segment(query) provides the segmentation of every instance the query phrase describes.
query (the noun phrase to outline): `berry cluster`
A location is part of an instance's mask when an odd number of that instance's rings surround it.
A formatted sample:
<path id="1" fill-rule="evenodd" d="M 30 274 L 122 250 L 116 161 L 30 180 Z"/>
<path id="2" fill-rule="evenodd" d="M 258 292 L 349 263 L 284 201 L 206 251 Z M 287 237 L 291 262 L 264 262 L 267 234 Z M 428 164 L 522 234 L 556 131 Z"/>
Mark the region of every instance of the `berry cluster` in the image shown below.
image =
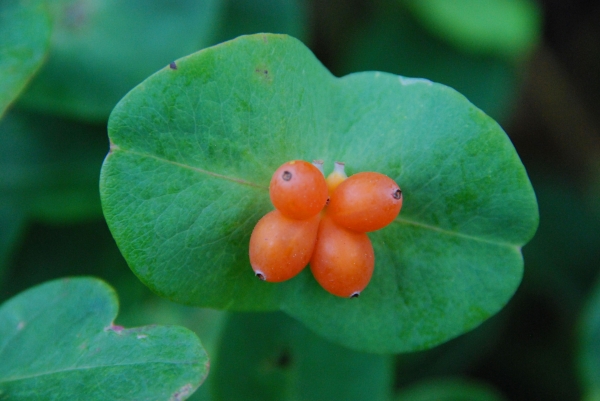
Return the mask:
<path id="1" fill-rule="evenodd" d="M 325 180 L 321 162 L 310 163 L 297 160 L 285 163 L 275 171 L 270 184 L 270 198 L 276 210 L 268 213 L 257 223 L 251 235 L 249 252 L 251 265 L 255 273 L 260 279 L 271 282 L 281 282 L 294 277 L 309 263 L 314 277 L 325 290 L 340 297 L 357 297 L 370 281 L 374 267 L 374 250 L 366 232 L 378 230 L 386 226 L 396 218 L 402 206 L 402 193 L 398 185 L 390 178 L 380 173 L 364 172 L 347 177 L 344 171 L 344 164 L 336 162 L 334 170 Z"/>

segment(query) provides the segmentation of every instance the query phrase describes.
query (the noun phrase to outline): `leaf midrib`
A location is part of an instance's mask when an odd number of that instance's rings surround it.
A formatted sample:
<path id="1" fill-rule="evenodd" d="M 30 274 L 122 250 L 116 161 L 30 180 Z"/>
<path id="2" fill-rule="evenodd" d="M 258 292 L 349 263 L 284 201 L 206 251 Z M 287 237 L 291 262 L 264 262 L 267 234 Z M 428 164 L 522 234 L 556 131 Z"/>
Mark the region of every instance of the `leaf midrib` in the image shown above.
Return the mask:
<path id="1" fill-rule="evenodd" d="M 128 153 L 142 157 L 150 158 L 161 162 L 173 165 L 213 177 L 230 181 L 239 184 L 261 189 L 268 191 L 269 187 L 238 178 L 224 175 L 170 160 L 154 155 L 122 148 L 112 142 L 111 144 L 109 156 L 117 152 L 121 152 Z M 520 251 L 522 245 L 507 242 L 483 238 L 455 231 L 448 230 L 438 227 L 408 219 L 401 217 L 397 217 L 393 223 L 415 226 L 446 235 L 453 236 L 465 239 L 514 249 Z"/>
<path id="2" fill-rule="evenodd" d="M 177 166 L 186 169 L 217 178 L 223 179 L 243 185 L 254 187 L 268 191 L 268 186 L 264 186 L 250 181 L 217 173 L 207 170 L 166 159 L 150 154 L 144 153 L 122 148 L 112 143 L 111 144 L 109 156 L 118 152 L 128 153 L 142 157 L 150 158 L 165 163 Z"/>
<path id="3" fill-rule="evenodd" d="M 401 224 L 406 225 L 410 225 L 441 233 L 446 235 L 453 236 L 479 242 L 510 248 L 520 251 L 522 245 L 497 240 L 493 240 L 475 236 L 455 231 L 448 230 L 438 227 L 423 223 L 418 222 L 408 219 L 401 217 L 397 217 L 393 223 Z"/>

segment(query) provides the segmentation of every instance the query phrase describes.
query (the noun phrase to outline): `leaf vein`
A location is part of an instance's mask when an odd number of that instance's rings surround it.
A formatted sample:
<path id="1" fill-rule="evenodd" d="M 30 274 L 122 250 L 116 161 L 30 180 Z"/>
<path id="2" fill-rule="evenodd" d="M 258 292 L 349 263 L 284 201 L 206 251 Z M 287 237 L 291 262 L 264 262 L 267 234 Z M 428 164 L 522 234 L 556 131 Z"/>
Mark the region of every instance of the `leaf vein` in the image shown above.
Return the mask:
<path id="1" fill-rule="evenodd" d="M 119 147 L 113 150 L 112 154 L 119 152 L 129 153 L 137 156 L 150 158 L 165 163 L 170 164 L 186 169 L 193 171 L 213 177 L 222 179 L 237 183 L 243 185 L 249 186 L 265 190 L 268 190 L 268 187 L 249 181 L 239 178 L 229 176 L 217 173 L 196 167 L 191 166 L 149 154 L 135 151 Z"/>
<path id="2" fill-rule="evenodd" d="M 514 248 L 520 252 L 521 245 L 497 240 L 493 240 L 474 236 L 469 234 L 462 233 L 457 231 L 453 231 L 423 223 L 404 218 L 397 217 L 394 223 L 399 224 L 410 225 L 441 233 L 446 235 L 458 237 L 474 241 L 486 243 L 494 245 L 507 247 Z"/>

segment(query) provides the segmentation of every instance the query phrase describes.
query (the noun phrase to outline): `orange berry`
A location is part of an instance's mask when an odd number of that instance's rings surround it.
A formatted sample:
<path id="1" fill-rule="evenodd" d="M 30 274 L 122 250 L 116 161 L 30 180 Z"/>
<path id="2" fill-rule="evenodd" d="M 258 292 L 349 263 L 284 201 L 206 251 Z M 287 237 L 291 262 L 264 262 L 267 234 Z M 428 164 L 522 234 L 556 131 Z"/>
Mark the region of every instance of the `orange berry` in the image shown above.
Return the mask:
<path id="1" fill-rule="evenodd" d="M 344 297 L 356 297 L 369 284 L 374 268 L 374 253 L 371 242 L 366 234 L 356 232 L 339 227 L 330 217 L 326 216 L 320 222 L 317 238 L 317 242 L 310 261 L 310 268 L 315 278 L 324 289 L 337 296 Z"/>
<path id="2" fill-rule="evenodd" d="M 343 181 L 331 195 L 327 213 L 338 225 L 357 232 L 368 232 L 378 230 L 390 224 L 398 215 L 402 206 L 402 192 L 394 180 L 382 174 L 373 172 L 363 172 L 354 175 Z"/>
<path id="3" fill-rule="evenodd" d="M 295 160 L 286 163 L 279 167 L 275 172 L 270 183 L 270 195 L 273 205 L 287 217 L 300 220 L 309 218 L 315 216 L 322 210 L 326 203 L 328 196 L 327 186 L 324 176 L 318 168 L 307 162 L 299 160 Z"/>
<path id="4" fill-rule="evenodd" d="M 348 178 L 345 172 L 345 167 L 344 163 L 340 162 L 335 162 L 334 166 L 334 170 L 327 176 L 326 181 L 328 188 L 328 192 L 330 196 L 340 183 Z"/>
<path id="5" fill-rule="evenodd" d="M 270 212 L 258 221 L 252 233 L 249 248 L 250 263 L 257 276 L 263 280 L 271 282 L 279 282 L 287 280 L 297 275 L 308 263 L 312 255 L 316 240 L 320 217 L 316 215 L 306 220 L 296 220 L 287 217 L 277 210 Z"/>

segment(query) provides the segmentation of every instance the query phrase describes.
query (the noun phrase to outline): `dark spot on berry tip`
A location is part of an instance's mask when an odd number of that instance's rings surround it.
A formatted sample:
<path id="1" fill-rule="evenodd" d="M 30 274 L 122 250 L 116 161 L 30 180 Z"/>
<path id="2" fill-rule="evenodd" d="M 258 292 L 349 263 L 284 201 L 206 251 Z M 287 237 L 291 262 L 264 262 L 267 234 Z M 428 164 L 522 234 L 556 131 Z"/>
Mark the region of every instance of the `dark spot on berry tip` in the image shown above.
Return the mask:
<path id="1" fill-rule="evenodd" d="M 177 68 L 177 66 L 175 62 L 171 62 L 169 65 L 170 68 L 176 70 Z"/>
<path id="2" fill-rule="evenodd" d="M 256 274 L 256 278 L 257 276 L 260 280 L 265 281 L 266 279 L 264 275 L 262 273 L 258 272 Z"/>
<path id="3" fill-rule="evenodd" d="M 285 181 L 290 181 L 292 177 L 292 173 L 288 171 L 284 171 L 282 175 L 282 179 Z"/>
<path id="4" fill-rule="evenodd" d="M 328 206 L 330 202 L 330 197 L 328 197 L 325 203 L 325 206 Z"/>
<path id="5" fill-rule="evenodd" d="M 393 194 L 394 199 L 400 200 L 402 197 L 402 191 L 399 189 L 397 189 Z"/>
<path id="6" fill-rule="evenodd" d="M 352 298 L 358 298 L 360 294 L 360 292 L 356 292 L 354 293 L 349 297 Z"/>

